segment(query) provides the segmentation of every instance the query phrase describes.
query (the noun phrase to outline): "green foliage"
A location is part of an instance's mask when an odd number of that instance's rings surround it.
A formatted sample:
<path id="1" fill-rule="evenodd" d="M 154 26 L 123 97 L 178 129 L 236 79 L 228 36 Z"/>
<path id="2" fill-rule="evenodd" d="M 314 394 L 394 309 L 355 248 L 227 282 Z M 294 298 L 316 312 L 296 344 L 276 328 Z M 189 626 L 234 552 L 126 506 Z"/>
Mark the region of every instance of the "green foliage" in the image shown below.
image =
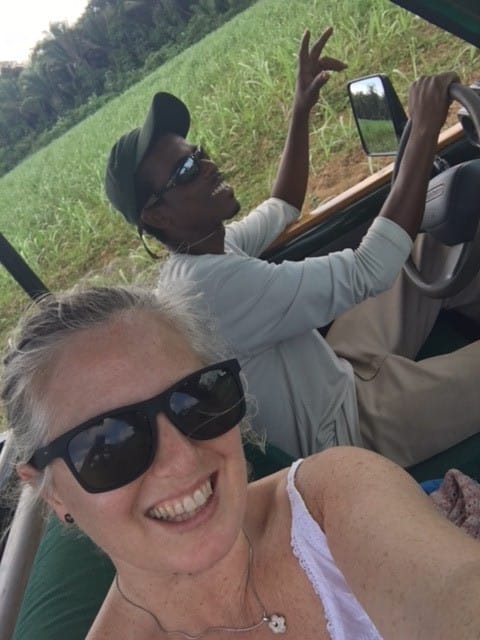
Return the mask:
<path id="1" fill-rule="evenodd" d="M 198 40 L 256 0 L 144 0 L 91 0 L 81 18 L 73 28 L 61 23 L 52 23 L 47 37 L 38 43 L 26 68 L 2 69 L 0 75 L 0 176 L 14 167 L 21 159 L 78 122 L 86 113 L 93 113 L 95 108 L 126 89 L 146 74 Z"/>
<path id="2" fill-rule="evenodd" d="M 310 27 L 314 36 L 331 23 L 336 29 L 326 53 L 348 61 L 348 70 L 340 76 L 332 76 L 311 119 L 312 185 L 332 171 L 333 162 L 337 180 L 344 177 L 337 158 L 345 159 L 359 150 L 359 141 L 347 103 L 345 82 L 349 79 L 380 71 L 390 75 L 405 104 L 408 85 L 417 74 L 445 70 L 453 65 L 467 83 L 472 79 L 479 62 L 478 53 L 461 41 L 430 26 L 385 0 L 260 0 L 255 5 L 158 68 L 118 98 L 113 99 L 55 141 L 38 151 L 0 179 L 0 229 L 32 266 L 44 282 L 54 290 L 72 285 L 87 274 L 107 269 L 107 277 L 119 282 L 128 279 L 132 263 L 142 272 L 149 263 L 134 231 L 107 204 L 103 191 L 104 168 L 110 148 L 119 135 L 142 123 L 155 90 L 170 91 L 184 99 L 192 114 L 191 142 L 202 142 L 236 188 L 244 211 L 268 195 L 284 139 L 294 85 L 297 49 L 304 27 Z M 0 332 L 11 326 L 28 300 L 3 269 L 0 273 Z M 318 196 L 310 195 L 310 205 L 318 205 Z M 96 0 L 99 6 L 107 5 L 107 0 Z"/>

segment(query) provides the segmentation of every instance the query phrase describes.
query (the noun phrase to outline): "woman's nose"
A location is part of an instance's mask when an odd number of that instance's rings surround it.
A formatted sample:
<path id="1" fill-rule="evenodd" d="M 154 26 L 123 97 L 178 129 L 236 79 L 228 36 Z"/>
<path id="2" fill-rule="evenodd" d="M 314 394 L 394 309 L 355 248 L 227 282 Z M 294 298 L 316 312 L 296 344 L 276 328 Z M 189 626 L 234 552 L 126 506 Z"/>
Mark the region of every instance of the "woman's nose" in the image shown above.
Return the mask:
<path id="1" fill-rule="evenodd" d="M 196 443 L 180 432 L 169 420 L 164 414 L 158 414 L 156 426 L 157 428 L 157 449 L 152 467 L 153 469 L 163 473 L 173 469 L 177 472 L 187 471 L 191 471 L 192 465 L 196 465 L 198 458 L 198 452 Z"/>

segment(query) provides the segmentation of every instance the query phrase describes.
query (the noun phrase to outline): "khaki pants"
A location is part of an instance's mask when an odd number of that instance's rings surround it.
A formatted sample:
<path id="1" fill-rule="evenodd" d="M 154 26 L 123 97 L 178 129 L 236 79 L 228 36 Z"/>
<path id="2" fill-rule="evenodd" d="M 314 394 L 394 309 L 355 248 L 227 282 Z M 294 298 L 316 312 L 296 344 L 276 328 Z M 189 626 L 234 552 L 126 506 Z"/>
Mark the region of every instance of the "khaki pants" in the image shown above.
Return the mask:
<path id="1" fill-rule="evenodd" d="M 437 300 L 424 297 L 402 273 L 391 289 L 358 305 L 338 318 L 333 324 L 326 339 L 337 354 L 350 362 L 354 368 L 359 412 L 360 431 L 365 446 L 382 454 L 405 467 L 425 459 L 480 431 L 480 340 L 450 354 L 415 362 L 414 359 L 433 326 L 441 308 L 456 309 L 476 320 L 480 319 L 480 275 L 462 292 L 451 299 Z M 420 236 L 414 245 L 415 262 L 430 281 L 455 257 L 456 250 L 438 245 L 430 237 Z"/>

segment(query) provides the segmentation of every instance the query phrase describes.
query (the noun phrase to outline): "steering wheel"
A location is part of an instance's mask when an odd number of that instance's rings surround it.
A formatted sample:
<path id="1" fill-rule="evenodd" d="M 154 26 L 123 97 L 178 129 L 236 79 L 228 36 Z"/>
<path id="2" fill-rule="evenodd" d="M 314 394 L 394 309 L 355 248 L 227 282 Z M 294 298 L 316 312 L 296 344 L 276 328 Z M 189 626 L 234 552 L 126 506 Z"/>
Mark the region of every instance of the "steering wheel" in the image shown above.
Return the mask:
<path id="1" fill-rule="evenodd" d="M 428 233 L 447 246 L 460 245 L 460 253 L 455 266 L 449 275 L 442 276 L 433 282 L 427 282 L 418 269 L 410 256 L 404 266 L 405 274 L 413 284 L 427 296 L 433 298 L 443 298 L 453 296 L 467 286 L 480 269 L 480 225 L 478 224 L 480 216 L 480 159 L 463 163 L 450 168 L 430 180 L 425 211 L 420 231 Z M 465 106 L 480 139 L 480 97 L 471 89 L 454 82 L 449 89 L 450 97 Z M 392 182 L 396 179 L 411 129 L 410 119 L 406 125 L 401 137 L 393 169 Z"/>

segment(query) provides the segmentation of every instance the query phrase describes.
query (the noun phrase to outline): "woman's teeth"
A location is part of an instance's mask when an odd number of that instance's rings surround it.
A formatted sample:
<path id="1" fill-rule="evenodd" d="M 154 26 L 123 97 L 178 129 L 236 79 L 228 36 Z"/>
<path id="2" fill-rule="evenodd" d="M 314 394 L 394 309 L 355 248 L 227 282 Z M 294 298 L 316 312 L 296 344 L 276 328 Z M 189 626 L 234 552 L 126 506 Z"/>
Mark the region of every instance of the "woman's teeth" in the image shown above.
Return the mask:
<path id="1" fill-rule="evenodd" d="M 148 513 L 150 517 L 161 520 L 178 522 L 186 520 L 190 518 L 205 504 L 212 493 L 210 478 L 202 485 L 194 491 L 191 495 L 187 495 L 182 498 L 171 503 L 168 503 L 161 506 L 151 508 Z"/>

